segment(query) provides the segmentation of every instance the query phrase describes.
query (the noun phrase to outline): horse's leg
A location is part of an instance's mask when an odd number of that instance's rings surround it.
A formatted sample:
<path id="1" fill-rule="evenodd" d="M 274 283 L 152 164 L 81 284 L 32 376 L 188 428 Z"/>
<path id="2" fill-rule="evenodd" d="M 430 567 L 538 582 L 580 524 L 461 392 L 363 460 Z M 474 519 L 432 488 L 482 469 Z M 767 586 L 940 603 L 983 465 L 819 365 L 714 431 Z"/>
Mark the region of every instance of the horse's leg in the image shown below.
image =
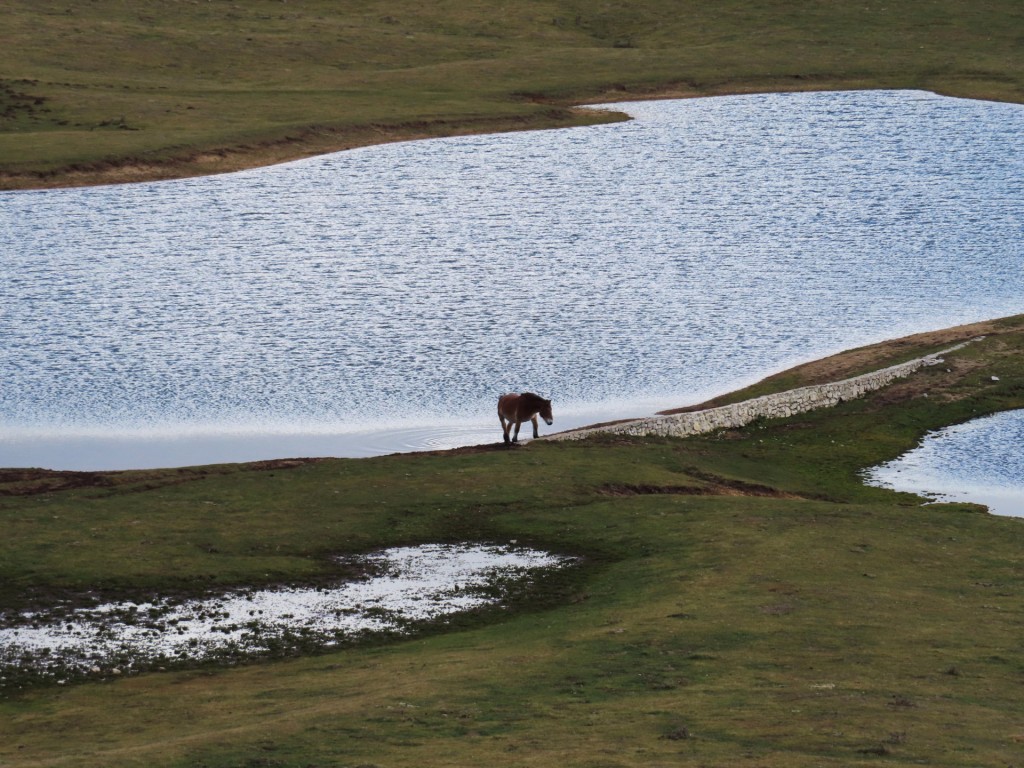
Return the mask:
<path id="1" fill-rule="evenodd" d="M 515 422 L 515 426 L 514 435 L 512 439 L 512 443 L 517 443 L 521 424 L 521 422 L 517 419 Z"/>
<path id="2" fill-rule="evenodd" d="M 503 433 L 503 439 L 505 444 L 509 444 L 510 442 L 509 432 L 511 427 L 511 420 L 507 421 L 503 415 L 499 413 L 499 419 L 502 427 Z"/>
<path id="3" fill-rule="evenodd" d="M 538 419 L 537 415 L 533 415 L 531 418 L 533 429 L 533 438 L 539 438 L 538 423 Z"/>

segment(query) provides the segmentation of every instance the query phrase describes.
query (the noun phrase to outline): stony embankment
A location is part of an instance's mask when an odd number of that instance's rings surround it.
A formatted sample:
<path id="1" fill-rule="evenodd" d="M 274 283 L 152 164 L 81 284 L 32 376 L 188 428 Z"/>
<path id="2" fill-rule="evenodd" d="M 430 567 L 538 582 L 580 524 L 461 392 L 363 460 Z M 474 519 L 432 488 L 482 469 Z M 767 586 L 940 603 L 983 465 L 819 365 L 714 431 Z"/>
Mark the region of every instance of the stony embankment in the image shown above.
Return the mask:
<path id="1" fill-rule="evenodd" d="M 862 375 L 834 382 L 809 386 L 763 396 L 733 404 L 697 411 L 658 416 L 569 431 L 548 436 L 552 440 L 579 440 L 595 434 L 618 434 L 634 436 L 657 436 L 684 437 L 724 429 L 741 427 L 761 418 L 783 418 L 815 409 L 834 406 L 844 401 L 854 399 L 907 376 L 924 367 L 941 363 L 944 355 L 964 347 L 968 341 L 944 350 L 919 358 Z"/>

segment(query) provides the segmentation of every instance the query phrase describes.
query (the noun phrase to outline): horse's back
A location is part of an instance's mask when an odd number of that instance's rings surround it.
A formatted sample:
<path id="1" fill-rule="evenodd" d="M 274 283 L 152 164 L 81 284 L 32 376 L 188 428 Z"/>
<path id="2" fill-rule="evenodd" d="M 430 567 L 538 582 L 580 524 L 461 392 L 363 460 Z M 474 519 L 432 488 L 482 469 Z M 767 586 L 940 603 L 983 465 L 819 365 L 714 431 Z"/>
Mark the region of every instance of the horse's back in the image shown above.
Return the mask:
<path id="1" fill-rule="evenodd" d="M 535 414 L 550 408 L 550 401 L 530 392 L 522 393 L 509 393 L 501 396 L 498 401 L 498 413 L 505 418 L 522 421 L 530 418 Z"/>

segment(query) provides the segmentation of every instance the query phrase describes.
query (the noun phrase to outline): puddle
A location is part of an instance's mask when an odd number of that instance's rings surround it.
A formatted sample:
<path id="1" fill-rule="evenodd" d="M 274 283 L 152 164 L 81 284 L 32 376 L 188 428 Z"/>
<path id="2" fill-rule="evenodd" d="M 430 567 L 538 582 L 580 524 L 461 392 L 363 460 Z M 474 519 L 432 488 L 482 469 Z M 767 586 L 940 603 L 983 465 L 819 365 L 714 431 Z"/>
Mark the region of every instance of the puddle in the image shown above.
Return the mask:
<path id="1" fill-rule="evenodd" d="M 371 555 L 339 560 L 366 567 L 376 576 L 326 587 L 285 587 L 267 590 L 236 591 L 201 600 L 157 600 L 146 603 L 120 602 L 67 611 L 26 613 L 0 618 L 0 689 L 31 679 L 66 683 L 73 677 L 118 675 L 185 663 L 212 662 L 236 663 L 246 658 L 296 652 L 307 648 L 327 648 L 375 634 L 402 634 L 423 623 L 501 603 L 511 587 L 547 570 L 568 565 L 575 559 L 512 546 L 436 545 L 390 549 Z"/>
<path id="2" fill-rule="evenodd" d="M 867 484 L 922 495 L 940 501 L 971 502 L 987 506 L 992 514 L 1024 518 L 1024 429 L 1024 409 L 997 414 L 950 427 L 927 435 L 921 445 L 893 461 L 868 470 L 864 478 Z"/>

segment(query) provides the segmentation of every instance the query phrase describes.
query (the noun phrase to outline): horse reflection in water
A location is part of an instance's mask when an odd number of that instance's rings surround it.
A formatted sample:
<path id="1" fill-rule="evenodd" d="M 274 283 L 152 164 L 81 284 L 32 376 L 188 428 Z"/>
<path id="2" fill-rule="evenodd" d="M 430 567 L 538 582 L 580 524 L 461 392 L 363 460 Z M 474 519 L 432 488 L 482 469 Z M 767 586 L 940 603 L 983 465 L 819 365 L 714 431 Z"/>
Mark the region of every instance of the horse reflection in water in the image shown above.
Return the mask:
<path id="1" fill-rule="evenodd" d="M 528 420 L 532 422 L 534 439 L 539 437 L 538 426 L 538 415 L 550 426 L 553 422 L 551 401 L 543 398 L 533 393 L 528 392 L 505 394 L 499 398 L 497 407 L 499 419 L 502 425 L 504 442 L 508 444 L 517 443 L 521 424 Z M 510 440 L 510 433 L 514 424 L 514 430 Z"/>

